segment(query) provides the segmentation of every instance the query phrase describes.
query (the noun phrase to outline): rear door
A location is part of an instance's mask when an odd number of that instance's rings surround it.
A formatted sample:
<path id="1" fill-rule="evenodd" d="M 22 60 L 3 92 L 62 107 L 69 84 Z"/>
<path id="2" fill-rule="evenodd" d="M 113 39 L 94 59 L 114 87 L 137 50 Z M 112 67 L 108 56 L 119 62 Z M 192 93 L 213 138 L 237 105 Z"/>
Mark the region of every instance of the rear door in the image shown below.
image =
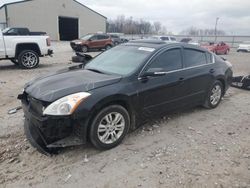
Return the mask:
<path id="1" fill-rule="evenodd" d="M 98 48 L 98 41 L 99 43 L 98 39 L 98 35 L 94 35 L 93 37 L 91 37 L 90 41 L 91 40 L 89 44 L 89 47 L 92 48 Z"/>
<path id="2" fill-rule="evenodd" d="M 99 48 L 104 48 L 106 45 L 107 41 L 109 38 L 109 36 L 107 35 L 99 35 L 98 37 L 99 43 L 98 44 Z"/>
<path id="3" fill-rule="evenodd" d="M 4 58 L 5 56 L 5 51 L 4 40 L 1 30 L 0 33 L 0 58 Z"/>
<path id="4" fill-rule="evenodd" d="M 203 102 L 205 96 L 206 96 L 208 88 L 209 88 L 212 83 L 214 79 L 213 73 L 215 72 L 213 63 L 209 63 L 208 56 L 209 53 L 207 53 L 204 51 L 196 49 L 189 48 L 185 48 L 183 49 L 185 72 L 185 76 L 188 86 L 187 94 L 189 99 L 187 100 L 194 104 Z"/>

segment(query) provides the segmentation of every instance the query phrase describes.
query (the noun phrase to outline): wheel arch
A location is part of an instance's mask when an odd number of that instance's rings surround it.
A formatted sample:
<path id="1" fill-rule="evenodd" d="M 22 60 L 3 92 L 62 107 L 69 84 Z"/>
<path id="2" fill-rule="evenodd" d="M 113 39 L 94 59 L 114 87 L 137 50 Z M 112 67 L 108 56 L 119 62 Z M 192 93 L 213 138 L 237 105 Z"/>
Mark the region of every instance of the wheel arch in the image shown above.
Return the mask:
<path id="1" fill-rule="evenodd" d="M 41 52 L 38 44 L 36 43 L 20 43 L 16 45 L 15 57 L 17 58 L 20 53 L 25 50 L 32 50 L 36 52 L 39 56 L 41 56 Z"/>
<path id="2" fill-rule="evenodd" d="M 132 130 L 136 128 L 135 122 L 136 116 L 135 118 L 135 113 L 131 103 L 129 101 L 129 97 L 125 95 L 119 94 L 115 95 L 109 96 L 97 102 L 93 107 L 89 115 L 88 123 L 87 127 L 87 131 L 86 133 L 88 138 L 90 127 L 94 119 L 98 112 L 108 106 L 113 105 L 119 105 L 126 109 L 129 114 L 130 118 L 130 130 Z"/>
<path id="3" fill-rule="evenodd" d="M 215 78 L 217 79 L 216 80 L 220 81 L 222 83 L 223 87 L 223 96 L 225 94 L 226 90 L 226 81 L 224 76 L 219 76 Z"/>

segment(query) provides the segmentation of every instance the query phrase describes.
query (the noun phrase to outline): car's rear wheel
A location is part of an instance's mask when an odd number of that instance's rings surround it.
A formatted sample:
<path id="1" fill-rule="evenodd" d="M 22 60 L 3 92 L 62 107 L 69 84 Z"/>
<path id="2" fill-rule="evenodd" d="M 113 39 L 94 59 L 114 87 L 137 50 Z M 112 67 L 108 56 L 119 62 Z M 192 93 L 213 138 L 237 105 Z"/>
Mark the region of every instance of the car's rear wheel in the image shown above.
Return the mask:
<path id="1" fill-rule="evenodd" d="M 223 95 L 223 87 L 222 83 L 218 80 L 217 81 L 216 80 L 210 89 L 209 89 L 206 99 L 204 106 L 204 107 L 212 109 L 210 108 L 216 108 L 219 104 L 221 101 L 221 99 Z"/>
<path id="2" fill-rule="evenodd" d="M 18 56 L 18 64 L 23 68 L 27 69 L 31 69 L 37 67 L 39 64 L 39 57 L 37 53 L 35 51 L 31 50 L 25 50 L 21 52 Z"/>
<path id="3" fill-rule="evenodd" d="M 85 44 L 83 47 L 82 45 L 82 52 L 84 53 L 88 52 L 88 48 Z"/>
<path id="4" fill-rule="evenodd" d="M 130 118 L 129 114 L 126 109 L 119 105 L 112 105 L 105 108 L 98 113 L 95 117 L 91 125 L 90 130 L 90 139 L 92 143 L 96 148 L 101 149 L 110 149 L 120 144 L 126 135 L 129 129 L 130 125 Z"/>
<path id="5" fill-rule="evenodd" d="M 108 50 L 112 48 L 112 46 L 110 45 L 106 45 L 105 50 Z"/>

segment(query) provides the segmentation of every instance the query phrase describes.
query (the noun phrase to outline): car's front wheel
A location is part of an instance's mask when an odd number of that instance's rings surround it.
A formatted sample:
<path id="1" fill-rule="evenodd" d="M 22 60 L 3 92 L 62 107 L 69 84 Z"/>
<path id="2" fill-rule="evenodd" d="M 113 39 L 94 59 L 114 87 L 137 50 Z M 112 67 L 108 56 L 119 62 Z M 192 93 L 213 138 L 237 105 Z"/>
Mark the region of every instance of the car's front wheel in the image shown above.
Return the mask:
<path id="1" fill-rule="evenodd" d="M 96 148 L 101 149 L 110 149 L 120 144 L 126 135 L 129 129 L 130 125 L 130 117 L 128 111 L 123 107 L 119 105 L 112 105 L 103 109 L 97 114 L 92 122 L 90 129 L 90 139 L 92 143 Z"/>
<path id="2" fill-rule="evenodd" d="M 85 44 L 83 47 L 82 45 L 82 52 L 84 53 L 88 52 L 88 48 Z"/>
<path id="3" fill-rule="evenodd" d="M 209 89 L 206 99 L 204 106 L 204 107 L 212 109 L 210 108 L 216 108 L 219 104 L 221 101 L 221 99 L 223 95 L 223 87 L 222 83 L 218 80 L 217 81 L 216 80 L 210 89 Z"/>

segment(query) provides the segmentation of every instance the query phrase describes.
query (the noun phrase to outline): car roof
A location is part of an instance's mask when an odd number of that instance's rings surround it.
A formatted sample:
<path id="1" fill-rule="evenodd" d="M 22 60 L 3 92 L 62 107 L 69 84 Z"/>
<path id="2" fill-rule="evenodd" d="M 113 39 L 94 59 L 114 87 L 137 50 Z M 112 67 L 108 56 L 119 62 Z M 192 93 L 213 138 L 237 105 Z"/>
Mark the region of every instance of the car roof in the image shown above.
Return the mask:
<path id="1" fill-rule="evenodd" d="M 159 40 L 148 40 L 143 39 L 139 40 L 133 40 L 128 42 L 128 43 L 122 45 L 132 46 L 130 45 L 136 46 L 147 47 L 151 48 L 160 49 L 168 47 L 170 48 L 175 47 L 179 47 L 190 48 L 202 51 L 207 51 L 206 49 L 202 48 L 199 46 L 191 44 L 185 43 L 175 42 L 177 43 L 166 42 Z"/>

